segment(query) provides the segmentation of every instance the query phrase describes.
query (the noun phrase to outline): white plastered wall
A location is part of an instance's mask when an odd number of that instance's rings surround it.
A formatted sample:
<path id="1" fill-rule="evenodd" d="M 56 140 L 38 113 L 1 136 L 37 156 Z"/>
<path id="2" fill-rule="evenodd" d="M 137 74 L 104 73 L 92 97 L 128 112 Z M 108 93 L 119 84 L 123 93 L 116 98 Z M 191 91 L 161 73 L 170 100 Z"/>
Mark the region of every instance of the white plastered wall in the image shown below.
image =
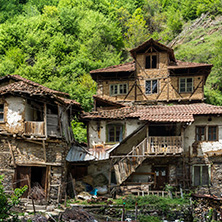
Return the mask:
<path id="1" fill-rule="evenodd" d="M 106 120 L 98 121 L 90 121 L 88 127 L 89 145 L 91 147 L 98 144 L 105 144 L 106 142 L 106 125 L 108 124 L 112 124 L 119 123 L 123 124 L 125 128 L 123 138 L 124 138 L 129 135 L 139 127 L 143 124 L 141 121 L 133 119 L 128 119 L 126 120 L 116 120 L 110 121 Z M 101 130 L 98 130 L 99 129 Z"/>
<path id="2" fill-rule="evenodd" d="M 25 107 L 25 103 L 24 99 L 23 99 L 19 97 L 11 97 L 11 96 L 6 98 L 6 102 L 8 107 L 7 111 L 6 120 L 6 125 L 9 129 L 11 132 L 15 132 L 15 133 L 23 129 L 23 124 L 24 116 L 23 118 Z"/>
<path id="3" fill-rule="evenodd" d="M 193 152 L 192 149 L 192 145 L 195 141 L 195 130 L 196 126 L 218 126 L 218 141 L 203 141 L 199 142 L 198 151 L 197 156 L 200 157 L 206 154 L 211 155 L 218 154 L 222 154 L 222 117 L 218 116 L 197 116 L 199 117 L 195 117 L 195 121 L 185 129 L 185 142 L 184 140 L 185 148 L 185 152 L 189 152 L 189 146 L 190 148 L 190 152 L 191 156 Z M 209 130 L 206 130 L 206 135 L 208 131 Z"/>

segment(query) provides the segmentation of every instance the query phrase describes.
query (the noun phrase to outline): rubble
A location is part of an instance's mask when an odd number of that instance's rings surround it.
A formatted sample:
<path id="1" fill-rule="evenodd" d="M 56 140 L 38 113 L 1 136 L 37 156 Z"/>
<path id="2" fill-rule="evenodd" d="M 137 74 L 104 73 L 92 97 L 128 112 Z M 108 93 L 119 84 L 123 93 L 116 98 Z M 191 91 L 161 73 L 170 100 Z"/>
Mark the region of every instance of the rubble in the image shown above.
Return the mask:
<path id="1" fill-rule="evenodd" d="M 61 218 L 62 221 L 64 222 L 68 222 L 72 221 L 73 222 L 97 222 L 97 220 L 91 215 L 87 212 L 81 208 L 75 207 L 71 208 L 73 209 L 66 209 L 64 213 L 62 213 Z"/>

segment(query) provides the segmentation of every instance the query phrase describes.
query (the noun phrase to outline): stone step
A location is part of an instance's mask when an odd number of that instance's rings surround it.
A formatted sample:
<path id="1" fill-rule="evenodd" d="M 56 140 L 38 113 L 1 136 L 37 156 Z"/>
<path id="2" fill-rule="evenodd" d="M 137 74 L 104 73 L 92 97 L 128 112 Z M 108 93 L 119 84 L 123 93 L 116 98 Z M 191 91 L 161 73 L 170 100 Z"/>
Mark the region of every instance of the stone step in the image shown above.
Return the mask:
<path id="1" fill-rule="evenodd" d="M 46 210 L 46 206 L 44 205 L 35 205 L 35 210 L 38 211 Z M 33 210 L 33 205 L 29 204 L 27 205 L 26 206 L 26 211 L 31 210 Z"/>

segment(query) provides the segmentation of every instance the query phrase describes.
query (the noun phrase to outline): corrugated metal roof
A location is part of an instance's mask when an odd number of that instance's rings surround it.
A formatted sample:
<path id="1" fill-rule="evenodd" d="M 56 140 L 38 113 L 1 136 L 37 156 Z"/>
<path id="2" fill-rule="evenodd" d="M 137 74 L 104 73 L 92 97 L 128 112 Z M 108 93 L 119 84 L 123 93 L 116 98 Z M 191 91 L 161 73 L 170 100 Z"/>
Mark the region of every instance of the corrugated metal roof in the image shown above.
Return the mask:
<path id="1" fill-rule="evenodd" d="M 67 155 L 66 160 L 66 161 L 71 162 L 89 161 L 94 160 L 96 161 L 109 159 L 109 154 L 106 150 L 102 149 L 86 149 L 82 147 L 74 145 L 75 146 L 72 146 Z"/>

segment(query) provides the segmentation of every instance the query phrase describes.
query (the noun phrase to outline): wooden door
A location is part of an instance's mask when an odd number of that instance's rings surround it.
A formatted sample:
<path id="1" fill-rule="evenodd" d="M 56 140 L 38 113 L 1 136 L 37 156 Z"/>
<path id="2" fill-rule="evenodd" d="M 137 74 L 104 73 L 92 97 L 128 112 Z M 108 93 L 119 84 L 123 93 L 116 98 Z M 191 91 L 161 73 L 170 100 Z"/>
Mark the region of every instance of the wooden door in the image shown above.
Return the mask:
<path id="1" fill-rule="evenodd" d="M 155 167 L 154 165 L 153 172 L 157 173 L 156 174 L 156 187 L 155 189 L 159 190 L 163 190 L 165 186 L 168 182 L 168 168 L 165 166 L 157 166 Z"/>
<path id="2" fill-rule="evenodd" d="M 26 184 L 28 187 L 28 189 L 24 192 L 26 193 L 23 193 L 22 197 L 25 198 L 28 196 L 29 190 L 29 186 L 31 178 L 31 167 L 27 167 L 19 166 L 19 168 L 18 166 L 16 170 L 17 172 L 17 186 L 15 187 L 20 188 L 21 188 L 25 186 Z"/>

